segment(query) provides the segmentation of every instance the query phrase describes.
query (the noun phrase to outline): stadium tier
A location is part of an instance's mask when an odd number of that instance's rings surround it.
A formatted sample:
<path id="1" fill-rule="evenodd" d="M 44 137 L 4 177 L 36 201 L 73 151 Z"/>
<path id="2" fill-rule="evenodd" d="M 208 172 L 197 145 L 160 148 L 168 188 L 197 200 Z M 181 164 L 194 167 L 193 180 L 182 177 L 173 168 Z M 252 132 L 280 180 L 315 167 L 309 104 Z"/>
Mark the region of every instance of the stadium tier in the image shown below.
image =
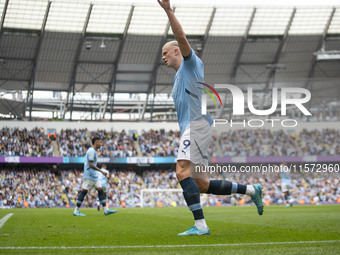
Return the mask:
<path id="1" fill-rule="evenodd" d="M 3 168 L 0 172 L 1 191 L 0 196 L 0 208 L 12 208 L 17 207 L 28 208 L 51 207 L 75 207 L 77 195 L 80 189 L 83 171 L 78 169 L 56 171 L 47 169 L 20 167 L 20 169 Z M 158 170 L 148 169 L 139 174 L 134 171 L 121 171 L 112 169 L 109 176 L 109 190 L 107 194 L 109 207 L 140 207 L 143 201 L 143 207 L 167 207 L 186 206 L 181 192 L 169 193 L 162 190 L 180 188 L 174 170 Z M 291 199 L 293 204 L 333 204 L 340 203 L 340 171 L 336 173 L 295 173 L 291 175 Z M 241 183 L 246 177 L 248 181 L 264 183 L 264 200 L 267 205 L 281 205 L 285 202 L 281 187 L 280 173 L 255 174 L 247 175 L 231 174 L 217 175 L 217 179 L 226 179 Z M 206 194 L 202 196 L 202 206 L 251 205 L 251 201 L 248 196 L 237 194 L 230 196 L 216 196 Z M 91 190 L 84 203 L 85 207 L 96 207 L 97 192 Z M 141 202 L 141 189 L 158 189 L 159 192 L 145 193 Z"/>
<path id="2" fill-rule="evenodd" d="M 128 132 L 124 130 L 120 132 L 103 130 L 91 131 L 84 129 L 70 129 L 62 130 L 49 135 L 44 128 L 36 128 L 31 130 L 14 128 L 3 127 L 0 131 L 0 156 L 41 157 L 83 157 L 90 146 L 91 148 L 91 137 L 96 134 L 101 136 L 105 140 L 100 152 L 100 157 L 118 158 L 135 157 L 177 157 L 177 153 L 179 145 L 180 135 L 178 131 L 151 130 L 147 131 L 143 130 L 139 135 L 137 132 Z M 272 131 L 267 129 L 259 130 L 241 130 L 222 132 L 219 136 L 214 135 L 208 152 L 210 157 L 269 157 L 290 156 L 295 157 L 300 156 L 304 157 L 309 156 L 333 156 L 340 155 L 340 131 L 335 129 L 309 130 L 302 130 L 299 132 Z"/>
<path id="3" fill-rule="evenodd" d="M 1 207 L 73 207 L 81 184 L 82 174 L 78 164 L 84 164 L 84 154 L 91 144 L 91 137 L 97 134 L 101 136 L 104 142 L 98 158 L 98 163 L 107 163 L 112 171 L 109 178 L 110 188 L 108 195 L 109 206 L 120 207 L 132 207 L 181 206 L 185 205 L 181 192 L 168 193 L 161 190 L 180 188 L 173 170 L 153 170 L 157 164 L 163 165 L 163 169 L 169 167 L 174 168 L 180 135 L 178 131 L 152 130 L 138 132 L 129 130 L 113 131 L 102 130 L 92 131 L 85 129 L 62 129 L 51 134 L 51 130 L 43 127 L 31 129 L 2 127 L 1 132 L 0 163 L 6 163 L 1 171 Z M 211 156 L 210 163 L 214 166 L 219 163 L 223 164 L 232 163 L 236 172 L 226 171 L 214 174 L 220 179 L 239 181 L 264 182 L 264 200 L 267 204 L 281 204 L 285 202 L 281 191 L 280 177 L 278 173 L 239 173 L 241 165 L 250 167 L 265 162 L 279 163 L 284 162 L 338 162 L 340 153 L 340 132 L 335 129 L 303 129 L 299 132 L 242 129 L 244 130 L 232 130 L 213 135 L 209 151 Z M 292 202 L 298 204 L 323 203 L 338 203 L 340 195 L 339 168 L 333 172 L 311 173 L 292 173 Z M 252 203 L 249 197 L 236 194 L 230 197 L 202 195 L 202 204 L 206 206 L 233 205 L 247 205 Z M 85 201 L 85 206 L 91 207 L 96 206 L 96 191 L 91 191 Z M 148 189 L 160 189 L 160 192 L 147 192 Z M 144 188 L 146 191 L 141 202 L 141 192 Z M 32 168 L 32 163 L 42 166 Z"/>

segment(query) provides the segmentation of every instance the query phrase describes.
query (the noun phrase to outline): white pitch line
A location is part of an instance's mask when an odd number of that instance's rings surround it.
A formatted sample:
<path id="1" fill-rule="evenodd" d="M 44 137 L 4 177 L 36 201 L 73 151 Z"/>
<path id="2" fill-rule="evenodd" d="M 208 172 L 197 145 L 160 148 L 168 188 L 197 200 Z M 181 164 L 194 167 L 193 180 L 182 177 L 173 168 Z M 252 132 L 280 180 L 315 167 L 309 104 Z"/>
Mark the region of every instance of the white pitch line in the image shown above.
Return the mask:
<path id="1" fill-rule="evenodd" d="M 324 241 L 309 241 L 275 242 L 253 243 L 247 243 L 225 244 L 213 244 L 191 245 L 161 245 L 139 246 L 91 246 L 71 247 L 67 247 L 63 246 L 59 247 L 54 246 L 50 247 L 0 247 L 0 250 L 10 249 L 13 250 L 33 249 L 42 250 L 49 250 L 47 249 L 55 250 L 78 249 L 125 249 L 148 248 L 176 248 L 199 247 L 222 247 L 241 246 L 274 245 L 298 244 L 307 244 L 330 243 L 336 243 L 340 242 L 340 240 L 328 240 Z"/>
<path id="2" fill-rule="evenodd" d="M 13 214 L 14 213 L 10 213 L 8 214 L 1 219 L 0 222 L 0 230 L 2 228 L 5 223 Z"/>

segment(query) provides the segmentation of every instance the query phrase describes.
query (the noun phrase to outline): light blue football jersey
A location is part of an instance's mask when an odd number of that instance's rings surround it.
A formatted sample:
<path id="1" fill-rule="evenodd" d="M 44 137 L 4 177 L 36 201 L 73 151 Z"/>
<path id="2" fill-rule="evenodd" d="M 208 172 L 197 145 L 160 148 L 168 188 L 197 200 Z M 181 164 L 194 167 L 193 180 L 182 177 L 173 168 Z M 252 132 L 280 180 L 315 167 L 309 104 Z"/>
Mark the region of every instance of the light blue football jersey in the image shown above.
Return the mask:
<path id="1" fill-rule="evenodd" d="M 281 183 L 288 183 L 288 185 L 291 181 L 290 173 L 290 169 L 287 167 L 283 168 L 285 169 L 281 169 L 280 173 L 281 179 Z"/>
<path id="2" fill-rule="evenodd" d="M 98 180 L 99 180 L 102 186 L 102 187 L 107 186 L 107 177 L 100 172 L 98 170 L 97 172 L 98 176 Z M 108 176 L 109 175 L 109 171 L 103 168 L 100 169 L 108 174 L 106 175 Z"/>
<path id="3" fill-rule="evenodd" d="M 204 117 L 211 125 L 213 121 L 210 114 L 202 115 L 201 110 L 201 99 L 203 91 L 199 88 L 203 88 L 205 87 L 198 82 L 204 82 L 204 67 L 202 62 L 196 55 L 192 48 L 188 57 L 184 58 L 180 66 L 175 75 L 173 83 L 172 94 L 179 124 L 181 133 L 182 135 L 187 128 L 191 121 Z"/>
<path id="4" fill-rule="evenodd" d="M 90 162 L 91 160 L 96 167 L 97 163 L 97 159 L 98 157 L 96 152 L 94 148 L 92 147 L 90 147 L 87 151 L 85 158 L 84 168 L 84 172 L 83 179 L 90 179 L 94 181 L 96 181 L 98 178 L 97 170 L 90 168 Z"/>

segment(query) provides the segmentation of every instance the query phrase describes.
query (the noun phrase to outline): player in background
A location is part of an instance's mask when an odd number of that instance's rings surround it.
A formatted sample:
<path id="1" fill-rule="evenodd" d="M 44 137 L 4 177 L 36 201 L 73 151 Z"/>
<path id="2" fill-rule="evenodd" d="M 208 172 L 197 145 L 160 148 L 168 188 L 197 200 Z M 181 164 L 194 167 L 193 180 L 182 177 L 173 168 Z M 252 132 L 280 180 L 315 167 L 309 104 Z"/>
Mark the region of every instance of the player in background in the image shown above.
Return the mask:
<path id="1" fill-rule="evenodd" d="M 105 197 L 107 197 L 108 185 L 108 180 L 107 180 L 109 177 L 109 171 L 107 170 L 107 166 L 106 164 L 102 164 L 101 169 L 102 173 L 98 171 L 97 173 L 98 175 L 98 180 L 100 181 L 102 188 L 104 192 Z M 100 211 L 100 202 L 98 197 L 97 200 L 97 210 Z M 106 175 L 103 174 L 102 172 L 106 172 Z"/>
<path id="2" fill-rule="evenodd" d="M 281 187 L 281 190 L 284 195 L 284 201 L 286 205 L 286 207 L 292 207 L 293 205 L 292 203 L 290 190 L 291 188 L 291 181 L 290 170 L 287 166 L 286 163 L 282 163 L 280 166 Z"/>
<path id="3" fill-rule="evenodd" d="M 107 215 L 117 212 L 117 210 L 110 210 L 106 205 L 106 197 L 102 188 L 100 181 L 98 180 L 98 176 L 97 172 L 101 172 L 104 176 L 108 174 L 97 167 L 97 158 L 98 160 L 97 150 L 101 148 L 103 143 L 102 139 L 98 136 L 92 137 L 92 146 L 88 149 L 85 157 L 84 168 L 84 172 L 82 184 L 82 189 L 78 196 L 77 200 L 77 204 L 73 214 L 75 216 L 87 216 L 79 211 L 79 210 L 85 196 L 90 189 L 95 188 L 98 192 L 98 196 L 101 203 L 104 208 L 104 214 Z"/>
<path id="4" fill-rule="evenodd" d="M 167 15 L 176 41 L 171 41 L 165 44 L 162 49 L 162 59 L 166 66 L 176 70 L 172 91 L 172 95 L 176 110 L 181 133 L 180 146 L 179 146 L 176 169 L 176 176 L 183 190 L 183 195 L 186 202 L 194 217 L 195 225 L 179 235 L 183 236 L 192 235 L 208 235 L 210 232 L 205 220 L 202 208 L 200 202 L 200 193 L 205 193 L 219 195 L 229 195 L 234 193 L 245 194 L 249 195 L 257 207 L 258 214 L 262 215 L 263 211 L 262 192 L 262 188 L 260 184 L 250 185 L 245 185 L 223 180 L 210 180 L 205 176 L 195 176 L 194 170 L 196 166 L 208 165 L 207 151 L 212 138 L 212 130 L 211 125 L 213 121 L 210 114 L 202 115 L 201 110 L 201 101 L 203 85 L 198 82 L 204 82 L 204 70 L 202 61 L 196 55 L 189 43 L 184 32 L 171 7 L 169 0 L 157 0 Z"/>

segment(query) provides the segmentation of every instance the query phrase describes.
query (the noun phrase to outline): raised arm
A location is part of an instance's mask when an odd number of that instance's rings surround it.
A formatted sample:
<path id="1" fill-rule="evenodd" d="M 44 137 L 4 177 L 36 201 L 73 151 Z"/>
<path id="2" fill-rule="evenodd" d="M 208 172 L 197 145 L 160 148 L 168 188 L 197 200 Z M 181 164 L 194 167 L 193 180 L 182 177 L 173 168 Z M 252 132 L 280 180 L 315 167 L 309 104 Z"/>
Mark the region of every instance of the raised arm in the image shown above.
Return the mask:
<path id="1" fill-rule="evenodd" d="M 188 41 L 184 32 L 184 31 L 170 6 L 170 0 L 157 0 L 161 7 L 163 8 L 167 15 L 169 19 L 172 30 L 175 38 L 179 45 L 179 47 L 183 56 L 185 57 L 189 56 L 191 49 L 191 47 Z"/>

